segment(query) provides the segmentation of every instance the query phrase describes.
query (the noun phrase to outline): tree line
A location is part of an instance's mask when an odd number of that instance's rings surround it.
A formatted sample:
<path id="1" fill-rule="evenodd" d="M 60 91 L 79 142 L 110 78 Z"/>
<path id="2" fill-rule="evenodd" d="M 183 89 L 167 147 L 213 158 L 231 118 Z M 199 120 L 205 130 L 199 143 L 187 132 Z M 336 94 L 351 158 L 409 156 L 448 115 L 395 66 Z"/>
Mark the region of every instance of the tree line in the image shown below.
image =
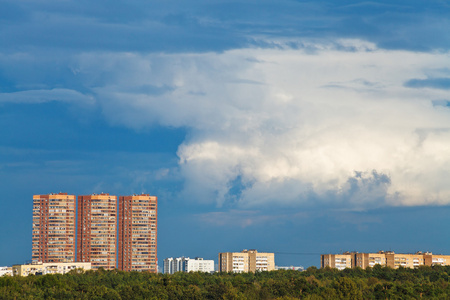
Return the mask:
<path id="1" fill-rule="evenodd" d="M 394 269 L 378 266 L 372 268 L 362 269 L 358 268 L 339 271 L 335 269 L 310 267 L 304 272 L 290 270 L 250 273 L 217 273 L 211 274 L 198 272 L 169 274 L 155 274 L 143 272 L 106 271 L 102 269 L 95 271 L 91 270 L 86 272 L 74 270 L 67 274 L 62 274 L 21 277 L 0 277 L 0 299 L 312 299 L 450 299 L 450 266 L 422 266 L 416 269 Z"/>

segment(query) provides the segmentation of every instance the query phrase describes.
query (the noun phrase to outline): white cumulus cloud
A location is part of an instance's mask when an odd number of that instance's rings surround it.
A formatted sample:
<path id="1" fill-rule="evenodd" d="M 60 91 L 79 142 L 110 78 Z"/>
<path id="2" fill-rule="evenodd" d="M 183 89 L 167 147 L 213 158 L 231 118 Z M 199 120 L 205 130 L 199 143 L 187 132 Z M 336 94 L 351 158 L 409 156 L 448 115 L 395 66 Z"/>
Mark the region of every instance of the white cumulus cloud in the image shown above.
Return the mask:
<path id="1" fill-rule="evenodd" d="M 426 79 L 429 74 L 444 74 L 450 67 L 450 54 L 445 52 L 419 52 L 384 50 L 364 41 L 345 40 L 331 43 L 317 43 L 293 49 L 277 41 L 277 47 L 240 49 L 217 53 L 138 54 L 132 53 L 87 53 L 77 57 L 77 73 L 91 89 L 111 122 L 137 128 L 156 123 L 166 126 L 189 128 L 189 135 L 178 151 L 181 172 L 185 177 L 184 196 L 195 200 L 250 207 L 261 205 L 301 205 L 316 202 L 361 208 L 388 205 L 450 204 L 450 107 L 435 103 L 448 103 L 450 96 L 449 89 L 409 87 L 405 83 L 412 79 Z"/>

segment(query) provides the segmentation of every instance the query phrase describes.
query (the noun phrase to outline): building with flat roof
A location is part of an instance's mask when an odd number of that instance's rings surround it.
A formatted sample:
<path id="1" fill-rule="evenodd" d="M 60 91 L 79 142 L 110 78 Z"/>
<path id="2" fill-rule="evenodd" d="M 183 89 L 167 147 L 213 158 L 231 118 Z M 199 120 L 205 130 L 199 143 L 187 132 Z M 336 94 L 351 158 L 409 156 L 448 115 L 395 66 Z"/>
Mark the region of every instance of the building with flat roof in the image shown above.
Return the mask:
<path id="1" fill-rule="evenodd" d="M 435 255 L 430 252 L 417 252 L 413 254 L 399 254 L 392 251 L 380 251 L 376 253 L 369 253 L 347 252 L 340 254 L 325 254 L 321 255 L 321 268 L 328 267 L 340 269 L 359 267 L 363 269 L 377 265 L 394 268 L 404 267 L 405 268 L 414 268 L 422 266 L 444 265 L 442 266 L 450 265 L 450 255 Z"/>
<path id="2" fill-rule="evenodd" d="M 53 193 L 44 195 L 33 195 L 33 202 L 32 243 L 32 261 L 36 263 L 38 262 L 49 263 L 71 262 L 75 261 L 75 195 L 69 195 L 66 193 Z"/>
<path id="3" fill-rule="evenodd" d="M 172 265 L 173 267 L 173 258 L 171 257 L 169 258 L 165 258 L 163 261 L 163 273 L 166 274 L 171 274 L 176 273 L 173 270 Z"/>
<path id="4" fill-rule="evenodd" d="M 302 266 L 275 266 L 275 270 L 291 270 L 300 271 L 304 271 L 304 267 Z"/>
<path id="5" fill-rule="evenodd" d="M 91 269 L 91 263 L 87 262 L 70 262 L 66 263 L 37 263 L 17 265 L 13 265 L 12 270 L 13 275 L 16 276 L 41 275 L 52 274 L 64 274 L 74 270 L 80 269 L 84 271 Z"/>
<path id="6" fill-rule="evenodd" d="M 197 257 L 194 259 L 190 259 L 189 257 L 185 257 L 173 258 L 172 257 L 164 259 L 164 274 L 173 274 L 177 272 L 201 272 L 214 273 L 214 260 L 205 260 L 202 258 Z"/>
<path id="7" fill-rule="evenodd" d="M 172 257 L 164 259 L 163 264 L 164 262 L 163 269 L 163 273 L 166 274 L 173 274 L 176 272 L 182 271 L 182 269 L 181 262 L 182 258 L 175 258 Z"/>
<path id="8" fill-rule="evenodd" d="M 3 266 L 5 267 L 0 267 L 0 277 L 5 276 L 11 276 L 13 275 L 12 271 L 12 267 Z"/>
<path id="9" fill-rule="evenodd" d="M 324 266 L 328 266 L 332 268 L 337 268 L 338 270 L 342 270 L 346 268 L 351 268 L 352 266 L 352 254 L 348 253 L 343 253 L 345 254 L 327 254 L 321 255 L 321 266 L 326 267 Z"/>
<path id="10" fill-rule="evenodd" d="M 84 262 L 90 262 L 93 270 L 101 267 L 105 269 L 116 269 L 116 251 L 117 197 L 105 193 L 97 194 L 78 196 L 77 229 L 77 261 Z"/>
<path id="11" fill-rule="evenodd" d="M 205 260 L 202 258 L 197 257 L 193 259 L 186 258 L 188 259 L 183 262 L 184 264 L 184 271 L 187 272 L 202 272 L 213 273 L 214 271 L 214 260 Z"/>
<path id="12" fill-rule="evenodd" d="M 240 273 L 245 272 L 268 271 L 275 270 L 275 264 L 274 253 L 259 253 L 256 249 L 246 250 L 246 249 L 240 252 L 229 252 L 219 253 L 219 272 L 233 272 Z"/>
<path id="13" fill-rule="evenodd" d="M 119 196 L 119 212 L 118 225 L 119 229 L 118 238 L 118 269 L 128 271 L 144 271 L 157 272 L 157 197 L 146 194 L 141 195 L 123 196 Z"/>

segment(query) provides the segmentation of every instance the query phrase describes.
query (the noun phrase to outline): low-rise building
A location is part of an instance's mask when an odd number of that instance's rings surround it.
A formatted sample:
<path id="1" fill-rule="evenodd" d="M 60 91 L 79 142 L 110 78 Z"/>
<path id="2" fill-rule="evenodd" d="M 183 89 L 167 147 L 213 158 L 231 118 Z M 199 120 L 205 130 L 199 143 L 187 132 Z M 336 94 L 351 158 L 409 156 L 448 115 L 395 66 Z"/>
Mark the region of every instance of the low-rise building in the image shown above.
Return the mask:
<path id="1" fill-rule="evenodd" d="M 352 266 L 352 254 L 348 253 L 344 253 L 342 254 L 327 254 L 321 255 L 321 266 L 322 268 L 328 266 L 332 268 L 337 268 L 338 270 L 342 270 L 346 268 L 351 268 Z"/>
<path id="2" fill-rule="evenodd" d="M 173 265 L 173 258 L 171 257 L 163 260 L 163 273 L 166 274 L 173 274 L 174 272 L 172 267 Z"/>
<path id="3" fill-rule="evenodd" d="M 302 266 L 275 266 L 275 270 L 289 270 L 304 271 L 304 267 Z"/>
<path id="4" fill-rule="evenodd" d="M 81 262 L 59 263 L 43 263 L 39 262 L 37 263 L 17 265 L 13 265 L 12 272 L 14 276 L 27 276 L 32 274 L 35 275 L 58 274 L 64 274 L 69 272 L 73 270 L 80 269 L 85 271 L 91 269 L 91 262 Z"/>
<path id="5" fill-rule="evenodd" d="M 369 253 L 347 252 L 340 254 L 325 254 L 321 255 L 321 268 L 328 267 L 340 269 L 359 267 L 363 269 L 377 265 L 385 266 L 393 268 L 397 268 L 401 267 L 408 268 L 416 268 L 423 265 L 427 266 L 438 265 L 444 265 L 442 266 L 450 265 L 450 255 L 434 255 L 430 252 L 419 252 L 412 254 L 398 254 L 392 251 L 380 251 L 376 253 Z"/>
<path id="6" fill-rule="evenodd" d="M 183 261 L 183 268 L 185 272 L 202 272 L 213 273 L 214 271 L 214 260 L 205 260 L 202 258 L 197 257 L 194 259 L 190 259 L 188 258 Z"/>
<path id="7" fill-rule="evenodd" d="M 247 272 L 266 271 L 270 271 L 275 270 L 275 262 L 274 253 L 261 253 L 254 249 L 246 250 L 246 249 L 240 252 L 231 252 L 219 253 L 219 272 L 233 272 L 238 273 Z"/>
<path id="8" fill-rule="evenodd" d="M 352 267 L 359 267 L 364 269 L 367 267 L 373 267 L 373 266 L 378 264 L 384 266 L 386 265 L 386 256 L 384 252 L 382 253 L 378 252 L 380 253 L 354 253 L 354 255 L 352 258 Z"/>
<path id="9" fill-rule="evenodd" d="M 5 276 L 12 276 L 12 267 L 8 267 L 4 266 L 6 267 L 0 267 L 0 277 Z"/>
<path id="10" fill-rule="evenodd" d="M 163 273 L 166 274 L 174 274 L 174 273 L 182 271 L 182 259 L 184 259 L 184 257 L 177 258 L 173 258 L 172 257 L 164 259 L 164 266 Z"/>
<path id="11" fill-rule="evenodd" d="M 173 258 L 172 257 L 164 259 L 164 274 L 173 274 L 177 272 L 206 272 L 210 273 L 214 272 L 214 260 L 205 260 L 202 258 L 197 257 L 194 259 L 190 259 L 189 257 L 185 257 Z"/>

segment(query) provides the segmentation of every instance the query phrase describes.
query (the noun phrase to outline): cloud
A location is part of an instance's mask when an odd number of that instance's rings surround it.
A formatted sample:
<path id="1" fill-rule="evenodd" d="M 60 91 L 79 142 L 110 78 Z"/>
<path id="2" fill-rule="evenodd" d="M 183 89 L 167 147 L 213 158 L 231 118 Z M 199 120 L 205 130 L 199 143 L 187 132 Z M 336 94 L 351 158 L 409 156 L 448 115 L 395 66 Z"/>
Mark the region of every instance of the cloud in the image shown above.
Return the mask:
<path id="1" fill-rule="evenodd" d="M 383 50 L 365 41 L 338 40 L 331 43 L 315 43 L 313 52 L 308 50 L 312 47 L 292 48 L 290 42 L 276 41 L 282 46 L 275 48 L 251 48 L 215 53 L 155 54 L 118 53 L 85 53 L 74 58 L 73 66 L 84 85 L 92 91 L 104 113 L 111 123 L 134 128 L 143 128 L 155 123 L 165 126 L 189 128 L 188 138 L 178 149 L 181 173 L 185 179 L 184 199 L 245 207 L 280 205 L 307 205 L 311 203 L 329 203 L 333 205 L 364 207 L 395 205 L 450 204 L 450 189 L 446 181 L 450 171 L 450 111 L 447 106 L 435 105 L 437 99 L 448 99 L 448 92 L 443 89 L 412 89 L 404 85 L 411 78 L 421 78 L 432 69 L 449 68 L 449 54 Z M 239 195 L 231 193 L 237 183 L 240 190 Z M 306 43 L 300 41 L 292 41 L 298 45 Z"/>
<path id="2" fill-rule="evenodd" d="M 93 97 L 89 95 L 85 95 L 79 92 L 74 90 L 64 89 L 54 89 L 46 90 L 40 89 L 42 90 L 29 90 L 16 92 L 4 93 L 0 93 L 0 103 L 42 103 L 46 102 L 57 101 L 70 102 L 78 104 L 86 104 L 91 105 L 95 103 L 95 101 Z"/>
<path id="3" fill-rule="evenodd" d="M 32 90 L 0 94 L 2 101 L 93 101 L 107 120 L 113 125 L 141 129 L 156 125 L 186 128 L 189 134 L 178 149 L 180 175 L 184 177 L 185 185 L 180 198 L 228 207 L 289 206 L 325 204 L 363 209 L 387 205 L 422 205 L 450 203 L 450 188 L 446 180 L 450 172 L 450 108 L 446 105 L 436 105 L 449 97 L 447 89 L 412 89 L 406 83 L 412 78 L 424 78 L 445 73 L 450 67 L 449 52 L 420 52 L 378 49 L 373 43 L 360 40 L 341 40 L 325 41 L 276 39 L 263 42 L 279 46 L 273 47 L 236 49 L 219 53 L 176 53 L 86 52 L 73 55 L 62 61 L 73 75 L 64 77 L 69 87 L 74 78 L 80 88 L 75 90 L 61 89 Z M 21 57 L 15 56 L 19 66 Z"/>

